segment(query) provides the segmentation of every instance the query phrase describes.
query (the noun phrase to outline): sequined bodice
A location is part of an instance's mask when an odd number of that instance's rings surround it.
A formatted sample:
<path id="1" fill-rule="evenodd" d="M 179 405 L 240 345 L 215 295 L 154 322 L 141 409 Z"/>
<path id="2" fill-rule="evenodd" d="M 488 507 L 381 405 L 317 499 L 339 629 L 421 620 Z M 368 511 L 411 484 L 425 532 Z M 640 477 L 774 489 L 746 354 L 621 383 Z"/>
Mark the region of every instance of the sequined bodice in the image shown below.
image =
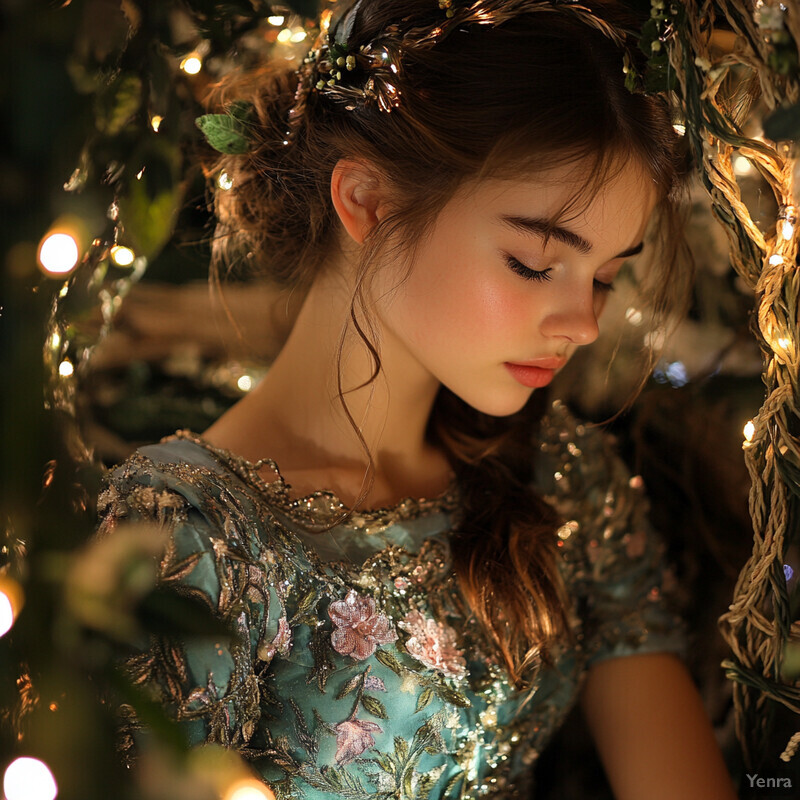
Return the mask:
<path id="1" fill-rule="evenodd" d="M 168 527 L 171 539 L 161 566 L 161 578 L 205 599 L 223 618 L 236 620 L 237 637 L 227 645 L 199 640 L 154 642 L 151 650 L 128 661 L 134 679 L 152 688 L 197 742 L 218 741 L 240 750 L 280 798 L 399 798 L 528 797 L 532 764 L 575 702 L 588 668 L 601 659 L 648 651 L 684 651 L 686 631 L 668 603 L 671 577 L 663 562 L 663 543 L 647 525 L 640 479 L 630 477 L 597 431 L 588 431 L 557 404 L 544 422 L 536 468 L 536 489 L 556 506 L 566 523 L 555 533 L 560 569 L 572 598 L 570 618 L 579 646 L 556 648 L 554 665 L 538 668 L 528 697 L 510 686 L 505 673 L 477 629 L 468 621 L 452 572 L 450 535 L 459 500 L 456 488 L 433 500 L 406 500 L 393 507 L 363 513 L 326 533 L 310 532 L 335 520 L 344 507 L 329 491 L 290 501 L 285 481 L 266 482 L 258 477 L 259 466 L 212 447 L 187 431 L 140 450 L 114 470 L 100 503 L 102 534 L 131 519 L 150 519 Z"/>

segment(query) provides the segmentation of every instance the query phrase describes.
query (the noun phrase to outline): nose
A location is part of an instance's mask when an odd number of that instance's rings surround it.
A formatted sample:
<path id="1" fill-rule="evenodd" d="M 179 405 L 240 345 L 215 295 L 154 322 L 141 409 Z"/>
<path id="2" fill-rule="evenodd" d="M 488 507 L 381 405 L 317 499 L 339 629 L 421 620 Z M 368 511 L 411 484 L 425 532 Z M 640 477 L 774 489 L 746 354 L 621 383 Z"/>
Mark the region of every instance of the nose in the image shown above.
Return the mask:
<path id="1" fill-rule="evenodd" d="M 569 295 L 565 297 L 562 303 L 552 309 L 542 322 L 541 331 L 543 335 L 569 343 L 577 345 L 587 345 L 596 340 L 599 334 L 598 318 L 600 309 L 593 291 L 589 295 L 585 293 Z"/>

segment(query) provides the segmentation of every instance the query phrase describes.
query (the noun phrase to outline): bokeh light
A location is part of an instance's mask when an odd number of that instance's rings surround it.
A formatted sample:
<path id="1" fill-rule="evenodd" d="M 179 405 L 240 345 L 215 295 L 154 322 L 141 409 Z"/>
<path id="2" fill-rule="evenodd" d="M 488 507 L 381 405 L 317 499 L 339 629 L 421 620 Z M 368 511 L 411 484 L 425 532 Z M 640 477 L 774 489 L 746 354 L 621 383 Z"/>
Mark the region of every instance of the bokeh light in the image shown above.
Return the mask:
<path id="1" fill-rule="evenodd" d="M 274 800 L 274 794 L 266 785 L 252 778 L 238 780 L 229 787 L 224 796 L 224 800 Z"/>
<path id="2" fill-rule="evenodd" d="M 161 124 L 163 120 L 163 117 L 159 115 L 155 115 L 151 117 L 151 126 L 154 132 L 158 132 Z"/>
<path id="3" fill-rule="evenodd" d="M 233 186 L 233 182 L 232 178 L 227 174 L 229 173 L 222 171 L 218 179 L 218 184 L 221 189 L 226 191 L 231 189 Z"/>
<path id="4" fill-rule="evenodd" d="M 112 260 L 119 266 L 126 267 L 132 265 L 135 259 L 135 254 L 130 248 L 117 245 L 112 247 L 110 253 Z"/>
<path id="5" fill-rule="evenodd" d="M 247 392 L 251 390 L 252 386 L 252 377 L 246 374 L 238 378 L 237 384 L 238 388 L 243 392 Z"/>
<path id="6" fill-rule="evenodd" d="M 0 637 L 10 630 L 15 620 L 15 616 L 11 600 L 5 592 L 0 589 Z"/>
<path id="7" fill-rule="evenodd" d="M 285 17 L 278 15 L 275 15 L 267 17 L 267 21 L 270 25 L 275 26 L 280 26 L 284 24 Z"/>
<path id="8" fill-rule="evenodd" d="M 62 377 L 68 377 L 74 374 L 74 367 L 72 363 L 67 358 L 59 364 L 59 375 Z"/>
<path id="9" fill-rule="evenodd" d="M 278 42 L 284 43 L 288 43 L 291 39 L 292 35 L 292 30 L 289 28 L 284 28 L 278 33 L 277 38 Z"/>
<path id="10" fill-rule="evenodd" d="M 180 63 L 180 69 L 190 75 L 195 75 L 199 73 L 202 67 L 202 60 L 199 54 L 194 52 L 187 55 Z"/>
<path id="11" fill-rule="evenodd" d="M 20 757 L 11 763 L 6 770 L 3 784 L 6 800 L 55 800 L 58 790 L 55 779 L 47 765 L 38 759 L 27 757 Z"/>
<path id="12" fill-rule="evenodd" d="M 72 234 L 64 232 L 50 232 L 43 239 L 39 247 L 38 258 L 39 264 L 47 275 L 62 276 L 73 270 L 78 263 L 79 255 L 79 248 L 77 240 Z"/>
<path id="13" fill-rule="evenodd" d="M 751 442 L 755 433 L 755 426 L 752 420 L 749 420 L 745 425 L 743 429 L 743 434 L 746 442 Z"/>

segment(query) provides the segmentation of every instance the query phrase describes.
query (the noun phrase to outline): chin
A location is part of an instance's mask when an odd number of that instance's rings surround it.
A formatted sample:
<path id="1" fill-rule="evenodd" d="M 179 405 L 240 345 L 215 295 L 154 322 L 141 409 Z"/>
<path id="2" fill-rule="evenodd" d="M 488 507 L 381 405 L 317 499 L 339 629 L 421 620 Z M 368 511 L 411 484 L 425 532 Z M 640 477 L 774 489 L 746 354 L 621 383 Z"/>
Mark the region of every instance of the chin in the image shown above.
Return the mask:
<path id="1" fill-rule="evenodd" d="M 492 394 L 474 396 L 461 394 L 458 395 L 463 401 L 477 411 L 493 417 L 506 417 L 518 413 L 524 408 L 531 396 L 533 390 L 526 390 L 521 387 L 522 391 L 517 392 L 511 391 L 498 391 Z"/>

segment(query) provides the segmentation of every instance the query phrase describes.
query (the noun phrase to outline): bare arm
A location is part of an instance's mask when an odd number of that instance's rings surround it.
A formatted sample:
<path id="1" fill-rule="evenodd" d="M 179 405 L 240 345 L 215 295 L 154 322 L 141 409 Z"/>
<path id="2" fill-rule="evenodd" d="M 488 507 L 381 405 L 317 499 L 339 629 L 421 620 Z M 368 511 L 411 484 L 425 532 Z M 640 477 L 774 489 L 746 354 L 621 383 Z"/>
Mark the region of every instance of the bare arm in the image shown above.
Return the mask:
<path id="1" fill-rule="evenodd" d="M 667 653 L 654 653 L 607 659 L 591 667 L 579 701 L 616 799 L 622 800 L 736 800 L 736 793 L 699 694 L 686 667 L 677 656 Z"/>

